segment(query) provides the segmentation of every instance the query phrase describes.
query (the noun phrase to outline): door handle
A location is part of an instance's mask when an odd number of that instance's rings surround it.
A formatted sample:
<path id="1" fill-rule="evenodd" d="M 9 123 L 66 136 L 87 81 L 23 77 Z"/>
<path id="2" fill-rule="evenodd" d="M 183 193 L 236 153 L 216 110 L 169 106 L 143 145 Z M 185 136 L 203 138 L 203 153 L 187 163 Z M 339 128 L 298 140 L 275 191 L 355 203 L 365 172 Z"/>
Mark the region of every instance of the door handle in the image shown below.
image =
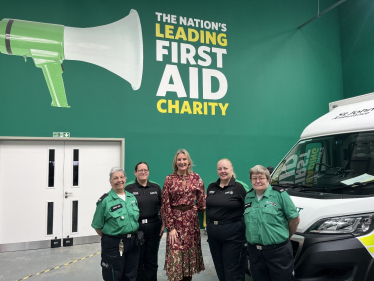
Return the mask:
<path id="1" fill-rule="evenodd" d="M 67 192 L 66 190 L 65 194 L 65 198 L 68 198 L 68 196 L 74 194 L 71 192 Z"/>

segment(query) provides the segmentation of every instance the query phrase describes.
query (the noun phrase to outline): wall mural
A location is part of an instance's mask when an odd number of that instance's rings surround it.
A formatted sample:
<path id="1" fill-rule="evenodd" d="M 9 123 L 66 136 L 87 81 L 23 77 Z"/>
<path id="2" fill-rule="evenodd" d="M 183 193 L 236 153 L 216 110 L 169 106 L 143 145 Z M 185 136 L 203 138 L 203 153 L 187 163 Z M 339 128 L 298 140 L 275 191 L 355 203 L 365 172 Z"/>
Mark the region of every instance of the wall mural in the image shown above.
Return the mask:
<path id="1" fill-rule="evenodd" d="M 36 66 L 42 69 L 52 100 L 52 106 L 69 108 L 62 77 L 63 69 L 63 60 L 76 60 L 91 63 L 102 67 L 116 74 L 129 82 L 135 91 L 141 86 L 143 66 L 143 43 L 141 25 L 137 11 L 131 10 L 129 15 L 118 21 L 107 25 L 88 28 L 76 28 L 53 24 L 10 19 L 3 19 L 0 23 L 0 30 L 5 30 L 5 35 L 0 36 L 0 52 L 10 55 L 23 56 L 25 60 L 29 57 L 33 58 Z"/>

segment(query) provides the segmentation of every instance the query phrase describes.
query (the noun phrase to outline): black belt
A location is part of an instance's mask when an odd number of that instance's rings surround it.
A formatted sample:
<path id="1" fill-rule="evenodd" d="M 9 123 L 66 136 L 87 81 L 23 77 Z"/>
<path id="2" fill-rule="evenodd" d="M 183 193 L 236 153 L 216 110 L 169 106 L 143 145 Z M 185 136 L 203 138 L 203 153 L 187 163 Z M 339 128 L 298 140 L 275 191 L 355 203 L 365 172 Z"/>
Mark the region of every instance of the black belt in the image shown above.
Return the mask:
<path id="1" fill-rule="evenodd" d="M 160 219 L 159 217 L 154 217 L 156 218 L 144 219 L 139 219 L 139 224 L 146 224 L 151 223 L 157 221 L 161 220 Z"/>
<path id="2" fill-rule="evenodd" d="M 117 235 L 110 235 L 103 233 L 103 235 L 113 238 L 122 238 L 122 239 L 134 237 L 136 236 L 136 233 L 121 234 Z"/>
<path id="3" fill-rule="evenodd" d="M 171 209 L 176 209 L 180 211 L 185 212 L 185 211 L 193 209 L 194 205 L 179 205 L 177 206 L 171 206 Z"/>
<path id="4" fill-rule="evenodd" d="M 239 221 L 243 220 L 243 218 L 239 218 L 241 219 L 227 220 L 223 220 L 219 221 L 211 220 L 209 218 L 209 222 L 215 225 L 220 225 L 229 224 Z"/>
<path id="5" fill-rule="evenodd" d="M 250 244 L 250 243 L 248 244 L 254 247 L 256 247 L 256 249 L 260 250 L 264 250 L 275 249 L 279 248 L 285 245 L 289 242 L 288 238 L 287 240 L 281 243 L 272 245 L 264 245 L 266 246 L 255 244 Z"/>

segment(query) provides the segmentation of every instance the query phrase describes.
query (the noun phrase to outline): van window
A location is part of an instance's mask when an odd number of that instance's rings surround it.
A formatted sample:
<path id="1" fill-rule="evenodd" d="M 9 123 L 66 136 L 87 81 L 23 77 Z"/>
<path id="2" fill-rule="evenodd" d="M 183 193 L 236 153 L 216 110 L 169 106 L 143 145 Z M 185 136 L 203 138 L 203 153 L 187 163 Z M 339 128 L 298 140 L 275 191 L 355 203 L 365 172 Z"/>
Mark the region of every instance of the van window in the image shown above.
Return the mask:
<path id="1" fill-rule="evenodd" d="M 274 171 L 272 177 L 272 184 L 282 185 L 286 187 L 299 188 L 305 192 L 311 192 L 318 191 L 326 193 L 353 195 L 374 195 L 374 132 L 361 132 L 359 133 L 349 133 L 322 137 L 302 140 L 295 145 Z"/>

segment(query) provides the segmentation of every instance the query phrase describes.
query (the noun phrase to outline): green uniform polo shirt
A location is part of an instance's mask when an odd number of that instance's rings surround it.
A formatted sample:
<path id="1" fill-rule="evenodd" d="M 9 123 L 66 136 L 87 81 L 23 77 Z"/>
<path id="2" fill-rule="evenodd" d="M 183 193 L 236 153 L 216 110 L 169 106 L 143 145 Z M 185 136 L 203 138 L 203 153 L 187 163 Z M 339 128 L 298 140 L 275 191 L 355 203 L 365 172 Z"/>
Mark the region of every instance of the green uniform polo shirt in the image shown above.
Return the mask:
<path id="1" fill-rule="evenodd" d="M 288 221 L 299 216 L 295 206 L 290 197 L 289 194 L 281 189 L 276 189 L 269 185 L 259 202 L 254 189 L 251 189 L 247 194 L 245 198 L 245 207 L 244 216 L 246 228 L 246 238 L 248 242 L 252 244 L 269 245 L 278 244 L 286 241 L 289 237 L 289 230 Z"/>
<path id="2" fill-rule="evenodd" d="M 139 211 L 137 201 L 134 195 L 126 191 L 125 190 L 126 197 L 126 201 L 125 201 L 118 197 L 116 193 L 112 188 L 104 199 L 99 199 L 93 219 L 91 226 L 95 229 L 100 229 L 104 233 L 108 235 L 115 235 L 126 234 L 134 232 L 138 229 L 139 225 L 138 223 L 139 215 Z"/>

